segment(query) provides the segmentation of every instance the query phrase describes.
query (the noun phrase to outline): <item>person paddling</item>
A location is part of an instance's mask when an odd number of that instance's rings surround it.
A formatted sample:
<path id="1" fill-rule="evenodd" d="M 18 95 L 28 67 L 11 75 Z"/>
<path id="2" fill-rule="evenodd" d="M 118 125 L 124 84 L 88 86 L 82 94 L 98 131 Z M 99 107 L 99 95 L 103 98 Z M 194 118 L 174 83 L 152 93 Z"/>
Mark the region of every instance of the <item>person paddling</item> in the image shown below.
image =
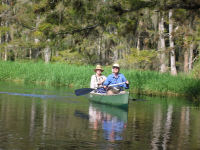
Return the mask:
<path id="1" fill-rule="evenodd" d="M 107 94 L 111 95 L 112 94 L 117 94 L 121 92 L 122 90 L 123 92 L 123 88 L 128 89 L 129 89 L 129 83 L 128 81 L 123 74 L 119 73 L 120 72 L 120 68 L 119 64 L 115 63 L 114 65 L 113 63 L 112 70 L 112 74 L 109 75 L 103 84 L 105 89 L 107 90 Z M 125 82 L 124 84 L 108 87 L 109 85 L 122 83 Z"/>
<path id="2" fill-rule="evenodd" d="M 106 79 L 106 76 L 102 75 L 103 70 L 104 71 L 101 65 L 97 65 L 95 69 L 94 70 L 95 74 L 91 76 L 90 88 L 96 89 L 97 87 L 98 89 L 94 91 L 100 93 L 105 93 L 105 92 L 104 88 L 103 90 L 100 88 L 98 87 L 101 87 L 103 83 Z"/>

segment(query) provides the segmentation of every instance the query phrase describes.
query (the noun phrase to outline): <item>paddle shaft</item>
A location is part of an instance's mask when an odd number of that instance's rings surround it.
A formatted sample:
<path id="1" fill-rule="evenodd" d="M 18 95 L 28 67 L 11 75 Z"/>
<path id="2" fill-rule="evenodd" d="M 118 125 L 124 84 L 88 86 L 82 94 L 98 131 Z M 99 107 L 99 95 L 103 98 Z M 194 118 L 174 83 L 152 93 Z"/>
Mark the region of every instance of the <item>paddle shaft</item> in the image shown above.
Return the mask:
<path id="1" fill-rule="evenodd" d="M 112 87 L 113 86 L 125 84 L 127 82 L 124 82 L 120 83 L 108 85 L 108 87 Z M 103 88 L 104 86 L 102 84 L 101 86 L 94 89 L 95 90 L 99 88 Z"/>
<path id="2" fill-rule="evenodd" d="M 127 82 L 123 82 L 121 83 L 120 83 L 108 85 L 108 87 L 113 86 L 125 84 Z"/>
<path id="3" fill-rule="evenodd" d="M 94 90 L 99 89 L 97 88 L 102 88 L 103 86 L 93 89 L 94 88 L 84 88 L 75 90 L 75 94 L 78 96 L 84 95 L 89 93 L 93 91 Z M 120 83 L 108 85 L 108 87 L 119 85 L 125 84 L 125 82 L 121 82 L 123 83 Z"/>

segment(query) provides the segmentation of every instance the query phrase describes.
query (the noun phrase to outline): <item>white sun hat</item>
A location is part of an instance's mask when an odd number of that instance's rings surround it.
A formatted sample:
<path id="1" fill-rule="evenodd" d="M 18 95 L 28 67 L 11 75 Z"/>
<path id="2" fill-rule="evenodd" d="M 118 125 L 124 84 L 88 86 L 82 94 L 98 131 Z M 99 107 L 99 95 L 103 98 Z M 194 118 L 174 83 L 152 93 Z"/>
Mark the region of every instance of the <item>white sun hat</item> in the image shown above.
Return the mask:
<path id="1" fill-rule="evenodd" d="M 117 67 L 120 68 L 119 64 L 115 63 L 114 65 L 113 63 L 113 67 Z"/>

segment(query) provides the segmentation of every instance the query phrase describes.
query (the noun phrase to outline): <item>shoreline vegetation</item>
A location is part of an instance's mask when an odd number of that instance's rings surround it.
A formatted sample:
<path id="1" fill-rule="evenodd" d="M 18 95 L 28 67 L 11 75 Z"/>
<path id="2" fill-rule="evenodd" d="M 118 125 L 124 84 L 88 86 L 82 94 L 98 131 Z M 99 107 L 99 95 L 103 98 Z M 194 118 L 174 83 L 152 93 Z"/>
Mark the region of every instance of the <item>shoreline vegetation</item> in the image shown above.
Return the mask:
<path id="1" fill-rule="evenodd" d="M 60 63 L 52 63 L 46 64 L 42 62 L 18 62 L 4 61 L 0 61 L 0 80 L 4 81 L 8 80 L 11 81 L 28 83 L 43 84 L 55 86 L 67 86 L 71 88 L 82 88 L 89 87 L 90 79 L 91 75 L 94 74 L 94 66 L 83 66 L 75 65 Z M 152 71 L 129 70 L 121 69 L 120 72 L 124 74 L 127 79 L 130 83 L 130 93 L 149 95 L 154 96 L 185 96 L 191 99 L 199 100 L 200 96 L 200 79 L 195 79 L 187 75 L 181 74 L 174 76 L 166 73 L 162 74 L 158 72 Z M 107 76 L 111 73 L 111 66 L 105 66 L 103 74 Z"/>

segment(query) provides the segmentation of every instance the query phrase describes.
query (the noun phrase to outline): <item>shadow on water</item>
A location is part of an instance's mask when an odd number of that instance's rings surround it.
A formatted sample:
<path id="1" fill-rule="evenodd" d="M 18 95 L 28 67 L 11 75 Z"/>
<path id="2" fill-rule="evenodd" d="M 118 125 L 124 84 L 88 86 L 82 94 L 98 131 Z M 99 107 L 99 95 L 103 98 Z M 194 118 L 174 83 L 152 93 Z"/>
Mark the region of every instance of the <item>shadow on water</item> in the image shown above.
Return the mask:
<path id="1" fill-rule="evenodd" d="M 75 110 L 74 112 L 74 116 L 76 117 L 80 117 L 78 118 L 89 120 L 89 115 L 79 110 Z"/>
<path id="2" fill-rule="evenodd" d="M 130 94 L 129 97 L 129 102 L 134 101 L 148 101 L 148 97 L 145 97 L 141 95 Z"/>
<path id="3" fill-rule="evenodd" d="M 135 98 L 129 98 L 129 101 L 147 101 L 147 99 Z"/>

